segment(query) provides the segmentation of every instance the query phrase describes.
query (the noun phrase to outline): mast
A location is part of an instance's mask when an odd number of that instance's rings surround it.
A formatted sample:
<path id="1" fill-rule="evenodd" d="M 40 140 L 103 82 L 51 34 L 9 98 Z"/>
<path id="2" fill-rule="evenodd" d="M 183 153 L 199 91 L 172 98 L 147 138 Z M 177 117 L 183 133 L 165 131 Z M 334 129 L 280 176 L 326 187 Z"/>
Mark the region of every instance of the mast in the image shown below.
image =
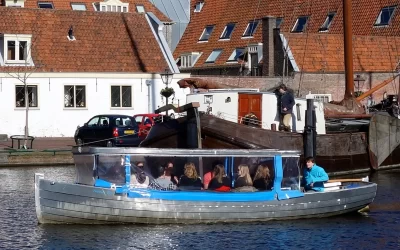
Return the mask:
<path id="1" fill-rule="evenodd" d="M 351 0 L 343 0 L 343 16 L 344 38 L 344 52 L 345 74 L 345 82 L 346 80 L 345 97 L 343 98 L 348 99 L 354 97 L 354 80 L 353 71 L 352 38 L 352 9 Z"/>

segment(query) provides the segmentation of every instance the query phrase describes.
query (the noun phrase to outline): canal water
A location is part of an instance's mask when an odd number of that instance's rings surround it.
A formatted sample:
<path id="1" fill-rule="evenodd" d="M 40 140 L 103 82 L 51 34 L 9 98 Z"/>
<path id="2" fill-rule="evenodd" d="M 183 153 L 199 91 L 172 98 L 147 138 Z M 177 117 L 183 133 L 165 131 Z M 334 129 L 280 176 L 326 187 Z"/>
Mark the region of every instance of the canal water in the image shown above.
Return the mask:
<path id="1" fill-rule="evenodd" d="M 322 219 L 233 224 L 205 225 L 178 225 L 147 226 L 127 225 L 99 226 L 69 225 L 37 225 L 34 202 L 34 188 L 33 177 L 35 172 L 45 173 L 45 178 L 61 181 L 72 181 L 74 177 L 74 167 L 41 168 L 31 167 L 15 167 L 13 168 L 0 168 L 0 249 L 216 249 L 369 249 L 400 249 L 400 170 L 384 171 L 376 173 L 371 177 L 372 181 L 378 183 L 378 194 L 368 213 L 364 214 L 355 214 Z"/>

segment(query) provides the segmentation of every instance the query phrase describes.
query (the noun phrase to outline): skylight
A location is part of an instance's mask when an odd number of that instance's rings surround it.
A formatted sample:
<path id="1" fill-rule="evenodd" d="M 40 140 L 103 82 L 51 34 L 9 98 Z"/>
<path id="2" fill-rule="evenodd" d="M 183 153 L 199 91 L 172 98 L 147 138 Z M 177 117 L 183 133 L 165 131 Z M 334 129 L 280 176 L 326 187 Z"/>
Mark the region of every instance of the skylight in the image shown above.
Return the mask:
<path id="1" fill-rule="evenodd" d="M 208 63 L 214 63 L 221 53 L 222 51 L 222 49 L 216 49 L 212 51 L 210 55 L 205 62 Z"/>
<path id="2" fill-rule="evenodd" d="M 38 7 L 41 8 L 53 9 L 53 4 L 50 2 L 38 2 Z"/>
<path id="3" fill-rule="evenodd" d="M 137 12 L 140 13 L 145 13 L 145 10 L 143 5 L 136 5 Z"/>
<path id="4" fill-rule="evenodd" d="M 71 3 L 71 6 L 72 10 L 77 10 L 86 11 L 86 7 L 85 4 L 81 3 Z"/>
<path id="5" fill-rule="evenodd" d="M 296 22 L 292 30 L 293 33 L 300 33 L 305 31 L 307 22 L 309 17 L 307 16 L 301 16 L 303 17 L 299 17 Z"/>
<path id="6" fill-rule="evenodd" d="M 198 1 L 195 6 L 194 12 L 200 12 L 202 10 L 204 3 L 205 2 L 199 1 Z"/>
<path id="7" fill-rule="evenodd" d="M 225 27 L 221 35 L 220 39 L 230 39 L 235 26 L 235 23 L 228 23 Z"/>
<path id="8" fill-rule="evenodd" d="M 238 57 L 244 52 L 244 48 L 238 48 L 234 49 L 234 50 L 227 61 L 228 62 L 237 62 Z"/>
<path id="9" fill-rule="evenodd" d="M 253 36 L 256 29 L 258 25 L 258 20 L 256 21 L 251 21 L 249 22 L 243 35 L 243 37 L 251 37 Z"/>
<path id="10" fill-rule="evenodd" d="M 325 21 L 319 30 L 320 31 L 328 31 L 331 25 L 331 23 L 333 19 L 336 14 L 335 12 L 331 12 L 333 13 L 329 13 L 326 18 Z"/>
<path id="11" fill-rule="evenodd" d="M 199 40 L 200 41 L 208 41 L 209 37 L 210 37 L 212 32 L 214 28 L 214 26 L 212 25 L 208 25 L 210 26 L 206 26 Z"/>
<path id="12" fill-rule="evenodd" d="M 390 21 L 397 6 L 389 6 L 382 8 L 382 9 L 374 25 L 376 26 L 380 26 L 389 25 Z"/>
<path id="13" fill-rule="evenodd" d="M 282 21 L 283 23 L 283 18 L 279 17 L 277 18 L 276 19 L 276 28 L 278 28 L 279 29 L 281 25 Z"/>

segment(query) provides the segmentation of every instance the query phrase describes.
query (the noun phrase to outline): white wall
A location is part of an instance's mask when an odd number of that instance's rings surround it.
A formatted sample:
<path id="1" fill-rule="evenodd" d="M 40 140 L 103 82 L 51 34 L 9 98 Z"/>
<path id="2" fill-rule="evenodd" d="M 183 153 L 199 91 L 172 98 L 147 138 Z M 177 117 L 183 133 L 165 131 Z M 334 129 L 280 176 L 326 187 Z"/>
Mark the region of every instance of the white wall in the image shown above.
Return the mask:
<path id="1" fill-rule="evenodd" d="M 86 122 L 92 117 L 99 114 L 121 114 L 132 115 L 140 113 L 151 113 L 159 106 L 163 106 L 160 91 L 165 86 L 159 78 L 151 79 L 151 75 L 147 74 L 146 79 L 139 76 L 130 76 L 104 77 L 104 74 L 96 74 L 102 76 L 97 78 L 88 76 L 80 77 L 78 73 L 75 77 L 70 75 L 67 77 L 54 77 L 55 73 L 51 77 L 47 78 L 41 77 L 30 77 L 28 80 L 28 85 L 38 85 L 38 108 L 30 108 L 29 113 L 29 131 L 30 135 L 38 137 L 73 137 L 77 126 Z M 11 135 L 24 134 L 25 118 L 25 108 L 16 108 L 15 91 L 15 85 L 23 85 L 16 79 L 8 77 L 0 77 L 0 134 L 6 134 Z M 64 85 L 86 85 L 86 107 L 77 109 L 64 108 Z M 128 85 L 132 86 L 132 108 L 111 108 L 111 85 Z M 175 89 L 176 95 L 174 103 L 180 101 L 180 105 L 184 105 L 186 100 L 186 95 L 190 89 L 180 89 L 176 82 L 183 77 L 178 77 L 172 81 L 171 86 Z M 145 81 L 150 81 L 151 97 L 151 109 L 149 112 L 148 97 L 148 88 Z"/>

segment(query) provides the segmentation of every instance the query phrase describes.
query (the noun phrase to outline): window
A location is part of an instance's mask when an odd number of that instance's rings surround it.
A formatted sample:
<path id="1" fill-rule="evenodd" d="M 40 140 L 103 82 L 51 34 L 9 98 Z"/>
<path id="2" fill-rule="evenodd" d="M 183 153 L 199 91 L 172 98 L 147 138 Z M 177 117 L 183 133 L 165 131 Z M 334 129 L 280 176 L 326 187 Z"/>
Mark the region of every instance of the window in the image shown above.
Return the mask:
<path id="1" fill-rule="evenodd" d="M 103 116 L 99 119 L 100 121 L 99 126 L 108 127 L 110 123 L 109 118 L 104 116 Z"/>
<path id="2" fill-rule="evenodd" d="M 280 27 L 283 21 L 283 18 L 279 17 L 277 18 L 276 19 L 276 28 L 279 29 L 280 29 Z"/>
<path id="3" fill-rule="evenodd" d="M 8 7 L 19 7 L 24 8 L 24 4 L 25 0 L 5 0 L 5 6 Z"/>
<path id="4" fill-rule="evenodd" d="M 50 2 L 38 2 L 38 7 L 41 8 L 49 9 L 53 9 L 53 4 Z"/>
<path id="5" fill-rule="evenodd" d="M 130 117 L 119 117 L 115 119 L 115 122 L 116 126 L 121 127 L 130 127 L 136 124 L 135 123 Z"/>
<path id="6" fill-rule="evenodd" d="M 124 3 L 118 0 L 107 0 L 109 1 L 99 3 L 99 7 L 96 6 L 96 9 L 99 9 L 100 11 L 113 12 L 128 12 L 129 3 Z"/>
<path id="7" fill-rule="evenodd" d="M 221 35 L 220 39 L 230 39 L 235 26 L 235 23 L 229 23 L 225 26 L 224 30 Z"/>
<path id="8" fill-rule="evenodd" d="M 71 3 L 71 6 L 72 10 L 77 10 L 86 11 L 87 9 L 86 10 L 86 5 L 82 3 Z"/>
<path id="9" fill-rule="evenodd" d="M 178 58 L 177 63 L 178 67 L 183 68 L 193 67 L 198 60 L 201 54 L 202 53 L 195 52 L 191 52 L 193 53 L 185 54 L 182 55 Z"/>
<path id="10" fill-rule="evenodd" d="M 214 63 L 221 53 L 222 51 L 222 49 L 215 49 L 217 50 L 213 50 L 208 58 L 207 57 L 206 63 Z"/>
<path id="11" fill-rule="evenodd" d="M 194 12 L 200 12 L 202 10 L 204 3 L 205 2 L 200 2 L 200 1 L 196 3 L 195 7 Z"/>
<path id="12" fill-rule="evenodd" d="M 259 21 L 250 21 L 247 26 L 245 32 L 244 31 L 243 37 L 251 37 L 253 36 L 258 25 Z"/>
<path id="13" fill-rule="evenodd" d="M 140 125 L 141 125 L 143 117 L 144 116 L 136 116 L 135 119 L 136 123 Z"/>
<path id="14" fill-rule="evenodd" d="M 236 48 L 232 53 L 227 62 L 237 62 L 238 57 L 244 52 L 244 48 Z"/>
<path id="15" fill-rule="evenodd" d="M 300 33 L 305 31 L 307 22 L 309 17 L 307 16 L 302 16 L 304 17 L 299 17 L 296 22 L 292 30 L 293 33 Z"/>
<path id="16" fill-rule="evenodd" d="M 397 6 L 389 6 L 382 8 L 382 9 L 374 25 L 376 26 L 380 26 L 389 25 L 390 21 Z"/>
<path id="17" fill-rule="evenodd" d="M 27 85 L 29 107 L 38 107 L 38 100 L 37 91 L 38 93 L 37 86 L 35 85 Z M 16 88 L 15 96 L 16 100 L 16 107 L 26 107 L 25 96 L 25 89 L 24 85 L 17 85 Z"/>
<path id="18" fill-rule="evenodd" d="M 65 85 L 64 88 L 64 107 L 69 108 L 74 108 L 74 107 L 78 108 L 82 108 L 86 107 L 86 93 L 85 89 L 86 87 L 82 85 Z"/>
<path id="19" fill-rule="evenodd" d="M 131 86 L 111 86 L 111 107 L 132 107 L 132 90 Z"/>
<path id="20" fill-rule="evenodd" d="M 99 122 L 99 117 L 95 117 L 93 118 L 88 122 L 88 126 L 90 127 L 94 127 L 98 126 Z"/>
<path id="21" fill-rule="evenodd" d="M 330 27 L 331 23 L 333 19 L 336 14 L 337 13 L 329 13 L 325 20 L 325 21 L 319 30 L 320 32 L 323 31 L 328 31 Z"/>
<path id="22" fill-rule="evenodd" d="M 136 5 L 137 12 L 140 13 L 145 13 L 145 10 L 143 5 Z"/>
<path id="23" fill-rule="evenodd" d="M 214 28 L 213 24 L 212 26 L 210 25 L 211 26 L 206 26 L 199 40 L 200 41 L 208 41 L 209 37 L 210 37 L 212 32 Z"/>

